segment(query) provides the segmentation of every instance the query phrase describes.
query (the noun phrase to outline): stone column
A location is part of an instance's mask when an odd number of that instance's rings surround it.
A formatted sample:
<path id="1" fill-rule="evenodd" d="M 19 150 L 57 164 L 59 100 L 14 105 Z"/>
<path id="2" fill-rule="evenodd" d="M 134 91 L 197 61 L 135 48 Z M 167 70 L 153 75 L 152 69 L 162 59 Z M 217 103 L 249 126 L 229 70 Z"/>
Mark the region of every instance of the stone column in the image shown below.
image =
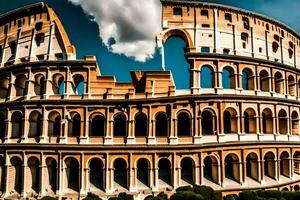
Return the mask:
<path id="1" fill-rule="evenodd" d="M 46 107 L 43 107 L 42 116 L 43 120 L 42 118 L 42 132 L 40 136 L 40 142 L 43 143 L 47 143 L 48 138 L 49 140 L 48 135 L 48 113 L 46 109 L 44 108 Z"/>
<path id="2" fill-rule="evenodd" d="M 23 135 L 21 137 L 23 143 L 27 143 L 28 141 L 29 125 L 30 125 L 29 122 L 29 116 L 30 114 L 28 109 L 26 107 L 23 115 L 23 119 L 22 119 L 24 123 L 23 128 L 24 126 L 23 131 Z"/>

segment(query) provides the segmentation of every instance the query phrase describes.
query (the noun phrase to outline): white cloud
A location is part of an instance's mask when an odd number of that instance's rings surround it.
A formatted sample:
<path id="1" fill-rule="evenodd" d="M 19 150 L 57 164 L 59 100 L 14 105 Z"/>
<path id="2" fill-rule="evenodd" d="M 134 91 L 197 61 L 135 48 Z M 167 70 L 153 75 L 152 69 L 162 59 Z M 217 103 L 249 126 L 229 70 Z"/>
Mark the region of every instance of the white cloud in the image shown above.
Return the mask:
<path id="1" fill-rule="evenodd" d="M 156 44 L 155 41 L 155 36 L 161 31 L 161 5 L 159 0 L 68 0 L 76 5 L 80 5 L 88 15 L 93 16 L 93 20 L 98 24 L 101 38 L 106 46 L 114 53 L 120 54 L 131 57 L 137 61 L 144 62 L 148 59 L 152 58 L 155 51 Z"/>

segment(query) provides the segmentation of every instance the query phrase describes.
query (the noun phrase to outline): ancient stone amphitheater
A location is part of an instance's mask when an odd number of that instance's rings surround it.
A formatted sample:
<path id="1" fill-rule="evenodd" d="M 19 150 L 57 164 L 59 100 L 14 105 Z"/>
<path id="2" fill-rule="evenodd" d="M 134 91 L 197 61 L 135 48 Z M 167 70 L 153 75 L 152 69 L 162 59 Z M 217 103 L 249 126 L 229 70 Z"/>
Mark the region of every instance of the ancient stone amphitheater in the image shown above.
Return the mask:
<path id="1" fill-rule="evenodd" d="M 0 20 L 0 134 L 1 139 L 0 176 L 0 191 L 4 198 L 35 198 L 45 196 L 56 196 L 60 198 L 81 198 L 92 192 L 105 198 L 124 191 L 135 195 L 139 199 L 153 192 L 165 191 L 171 193 L 178 187 L 193 184 L 208 185 L 227 194 L 237 192 L 246 188 L 274 188 L 282 190 L 299 190 L 300 180 L 300 133 L 299 126 L 300 104 L 300 36 L 293 29 L 273 19 L 251 12 L 221 5 L 184 0 L 161 0 L 163 8 L 162 19 L 162 32 L 157 35 L 157 43 L 164 55 L 163 44 L 171 37 L 176 36 L 186 40 L 185 56 L 190 66 L 189 73 L 181 75 L 190 80 L 189 90 L 176 90 L 171 71 L 131 71 L 132 82 L 124 83 L 117 82 L 114 76 L 102 76 L 94 56 L 86 56 L 83 60 L 76 59 L 76 52 L 55 12 L 43 3 L 32 4 L 1 15 Z"/>

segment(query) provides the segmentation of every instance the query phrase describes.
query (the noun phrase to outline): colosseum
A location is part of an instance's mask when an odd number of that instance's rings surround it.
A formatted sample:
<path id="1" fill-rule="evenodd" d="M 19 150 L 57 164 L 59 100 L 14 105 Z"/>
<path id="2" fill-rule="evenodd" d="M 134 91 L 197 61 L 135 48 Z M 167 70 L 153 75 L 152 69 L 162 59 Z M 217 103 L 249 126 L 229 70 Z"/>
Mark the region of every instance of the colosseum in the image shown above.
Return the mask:
<path id="1" fill-rule="evenodd" d="M 145 195 L 162 191 L 171 193 L 178 187 L 192 184 L 207 185 L 226 194 L 237 192 L 244 189 L 271 188 L 282 190 L 300 190 L 300 132 L 299 127 L 300 103 L 300 35 L 289 27 L 271 18 L 244 10 L 216 4 L 185 0 L 162 0 L 162 32 L 155 37 L 164 57 L 163 44 L 171 37 L 180 37 L 186 42 L 185 57 L 189 64 L 189 71 L 184 75 L 190 82 L 189 89 L 182 90 L 176 89 L 171 71 L 130 71 L 132 82 L 117 82 L 114 76 L 101 75 L 95 56 L 86 56 L 82 59 L 77 59 L 75 49 L 55 12 L 44 3 L 33 4 L 0 15 L 0 136 L 1 140 L 0 163 L 0 191 L 2 198 L 39 198 L 45 196 L 52 196 L 60 198 L 83 198 L 90 192 L 106 198 L 125 191 L 141 199 Z"/>

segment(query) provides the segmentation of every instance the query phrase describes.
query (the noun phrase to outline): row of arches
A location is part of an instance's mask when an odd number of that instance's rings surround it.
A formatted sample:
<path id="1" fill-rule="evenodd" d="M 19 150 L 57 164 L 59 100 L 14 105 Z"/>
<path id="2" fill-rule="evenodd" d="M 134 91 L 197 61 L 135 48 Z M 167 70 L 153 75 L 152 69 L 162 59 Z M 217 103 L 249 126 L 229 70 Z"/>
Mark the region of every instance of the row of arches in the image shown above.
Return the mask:
<path id="1" fill-rule="evenodd" d="M 274 133 L 299 135 L 299 116 L 297 112 L 293 111 L 290 118 L 285 109 L 279 110 L 276 117 L 270 108 L 263 109 L 260 115 L 252 108 L 245 109 L 241 116 L 238 116 L 238 111 L 229 106 L 223 113 L 222 121 L 223 127 L 218 128 L 218 118 L 216 113 L 211 109 L 205 109 L 200 113 L 201 131 L 201 135 L 215 135 L 222 131 L 226 134 L 243 132 L 252 134 L 257 133 L 272 134 Z M 43 126 L 48 126 L 48 137 L 58 137 L 62 135 L 63 129 L 62 117 L 60 113 L 56 111 L 49 112 L 47 123 L 44 123 L 42 115 L 39 111 L 32 111 L 29 116 L 28 121 L 29 127 L 27 136 L 34 138 L 40 137 L 43 131 Z M 176 133 L 178 137 L 192 136 L 195 135 L 193 128 L 193 119 L 191 113 L 186 110 L 178 111 L 176 118 Z M 89 137 L 103 137 L 107 135 L 107 127 L 108 125 L 106 117 L 100 113 L 96 113 L 90 116 L 89 123 Z M 112 123 L 112 133 L 114 137 L 126 137 L 128 134 L 128 119 L 125 113 L 121 112 L 114 115 Z M 170 136 L 170 119 L 166 112 L 160 112 L 156 114 L 154 124 L 156 137 L 166 137 Z M 83 131 L 84 121 L 79 113 L 75 112 L 71 112 L 67 118 L 68 119 L 67 128 L 69 137 L 79 137 Z M 24 114 L 18 110 L 12 113 L 10 121 L 11 125 L 11 138 L 21 138 L 26 134 L 24 130 Z M 134 132 L 136 137 L 147 137 L 149 134 L 149 120 L 146 114 L 142 112 L 138 112 L 135 116 L 134 121 Z M 4 114 L 0 112 L 0 135 L 3 139 L 7 134 L 7 121 Z M 278 127 L 274 126 L 277 118 Z M 241 124 L 239 120 L 243 121 Z M 241 128 L 238 127 L 242 124 Z"/>
<path id="2" fill-rule="evenodd" d="M 241 74 L 242 77 L 241 80 L 242 81 L 240 87 L 246 90 L 255 90 L 255 86 L 257 85 L 261 91 L 266 92 L 271 92 L 271 87 L 272 79 L 274 79 L 274 92 L 281 94 L 287 94 L 291 96 L 297 96 L 296 92 L 297 82 L 292 74 L 287 77 L 287 91 L 285 91 L 285 80 L 284 76 L 281 72 L 277 71 L 272 78 L 267 70 L 261 70 L 258 75 L 259 76 L 258 80 L 250 68 L 244 68 Z M 216 77 L 215 77 L 217 73 L 214 70 L 210 65 L 203 65 L 200 70 L 200 80 L 201 80 L 200 84 L 201 88 L 214 88 L 216 83 L 215 81 Z M 237 89 L 238 76 L 232 66 L 225 66 L 222 71 L 222 87 L 225 89 Z M 300 80 L 297 85 L 300 86 Z M 256 80 L 259 82 L 255 84 Z"/>
<path id="3" fill-rule="evenodd" d="M 25 96 L 33 91 L 32 95 L 41 96 L 46 95 L 46 90 L 47 80 L 43 74 L 36 74 L 34 77 L 32 83 L 26 76 L 25 74 L 15 76 L 15 80 L 11 85 L 9 78 L 0 78 L 0 99 L 5 99 L 10 96 L 21 97 Z M 50 80 L 51 86 L 51 91 L 49 87 L 49 90 L 52 94 L 63 95 L 65 94 L 65 90 L 66 86 L 65 85 L 66 81 L 62 74 L 54 74 L 52 80 Z M 85 86 L 84 87 L 85 81 L 82 75 L 77 74 L 72 77 L 71 86 L 73 94 L 82 95 L 84 94 Z M 30 83 L 33 86 L 29 86 Z"/>
<path id="4" fill-rule="evenodd" d="M 21 157 L 14 156 L 10 160 L 10 168 L 7 173 L 11 177 L 9 182 L 5 183 L 2 182 L 1 188 L 4 189 L 4 184 L 8 184 L 8 190 L 21 194 L 22 190 L 34 192 L 38 194 L 43 186 L 49 193 L 54 194 L 58 191 L 60 187 L 71 192 L 79 192 L 82 187 L 82 178 L 88 180 L 85 186 L 88 191 L 101 191 L 105 192 L 107 188 L 107 178 L 111 176 L 112 190 L 129 190 L 129 186 L 138 189 L 144 189 L 151 188 L 154 184 L 159 188 L 173 187 L 178 178 L 179 182 L 175 185 L 180 186 L 199 184 L 199 179 L 202 184 L 211 183 L 219 185 L 232 183 L 239 184 L 249 181 L 255 181 L 259 183 L 263 180 L 278 180 L 282 177 L 292 178 L 294 173 L 300 175 L 300 152 L 296 151 L 292 156 L 287 151 L 283 151 L 277 156 L 273 151 L 267 151 L 261 156 L 255 152 L 250 152 L 244 156 L 245 161 L 241 160 L 240 155 L 233 153 L 229 153 L 221 160 L 217 154 L 209 154 L 204 157 L 200 166 L 194 158 L 189 156 L 182 157 L 179 161 L 176 167 L 169 157 L 161 157 L 155 165 L 147 158 L 138 158 L 131 168 L 126 159 L 119 157 L 113 160 L 111 164 L 111 168 L 107 168 L 103 160 L 99 158 L 91 158 L 88 163 L 86 173 L 82 176 L 83 171 L 79 161 L 71 156 L 63 160 L 64 170 L 59 178 L 59 170 L 57 161 L 53 158 L 46 158 L 46 167 L 43 175 L 40 169 L 41 164 L 38 158 L 34 157 L 30 157 L 24 167 Z M 4 171 L 4 161 L 2 157 L 2 169 Z M 26 186 L 23 185 L 25 175 L 26 177 Z M 130 175 L 130 170 L 134 170 L 133 176 Z M 130 180 L 131 176 L 135 180 Z M 199 167 L 200 171 L 196 171 Z"/>

